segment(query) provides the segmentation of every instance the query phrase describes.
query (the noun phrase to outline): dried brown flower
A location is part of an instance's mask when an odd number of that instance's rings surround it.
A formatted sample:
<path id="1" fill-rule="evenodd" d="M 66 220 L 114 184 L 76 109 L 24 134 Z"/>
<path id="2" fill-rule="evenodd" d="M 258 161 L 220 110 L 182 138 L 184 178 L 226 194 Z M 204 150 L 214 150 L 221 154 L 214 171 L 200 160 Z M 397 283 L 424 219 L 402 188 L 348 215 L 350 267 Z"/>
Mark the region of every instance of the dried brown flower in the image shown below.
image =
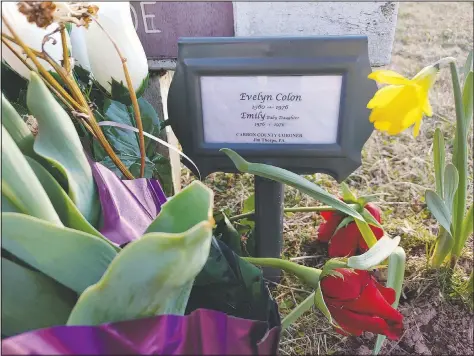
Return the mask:
<path id="1" fill-rule="evenodd" d="M 56 6 L 54 2 L 48 1 L 43 2 L 39 1 L 29 1 L 27 2 L 19 2 L 18 7 L 19 11 L 24 14 L 27 18 L 28 22 L 32 23 L 36 23 L 37 27 L 45 28 L 51 24 L 52 24 L 54 18 L 54 14 L 56 10 Z"/>
<path id="2" fill-rule="evenodd" d="M 59 24 L 72 23 L 76 24 L 78 26 L 83 26 L 87 27 L 92 20 L 92 18 L 96 16 L 99 9 L 97 6 L 89 4 L 85 2 L 55 2 L 47 1 L 43 2 L 37 1 L 25 1 L 18 4 L 19 11 L 25 15 L 30 23 L 36 23 L 37 26 L 45 28 L 54 22 Z"/>

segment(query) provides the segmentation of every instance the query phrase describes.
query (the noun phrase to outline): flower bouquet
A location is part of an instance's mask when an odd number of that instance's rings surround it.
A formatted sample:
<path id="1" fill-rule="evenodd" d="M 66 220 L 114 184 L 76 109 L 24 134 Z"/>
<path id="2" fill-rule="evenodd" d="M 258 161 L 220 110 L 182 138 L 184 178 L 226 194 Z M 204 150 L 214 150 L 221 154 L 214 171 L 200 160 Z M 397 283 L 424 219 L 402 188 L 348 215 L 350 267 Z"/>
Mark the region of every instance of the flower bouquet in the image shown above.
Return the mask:
<path id="1" fill-rule="evenodd" d="M 291 172 L 276 167 L 248 162 L 231 150 L 223 149 L 240 171 L 285 183 L 324 203 L 327 237 L 320 237 L 334 244 L 329 261 L 319 270 L 281 259 L 244 257 L 240 245 L 240 235 L 223 212 L 213 212 L 213 191 L 197 180 L 173 195 L 165 189 L 167 165 L 156 154 L 155 140 L 165 144 L 156 136 L 163 127 L 150 105 L 141 97 L 148 73 L 144 53 L 132 26 L 128 3 L 99 3 L 22 2 L 2 4 L 2 43 L 5 65 L 1 71 L 14 79 L 5 84 L 2 96 L 2 334 L 3 354 L 277 354 L 280 332 L 288 327 L 313 306 L 319 308 L 337 330 L 344 334 L 358 335 L 367 330 L 383 335 L 393 339 L 401 337 L 403 316 L 396 310 L 404 274 L 404 252 L 398 245 L 400 238 L 387 236 L 380 224 L 380 218 L 366 197 L 356 199 L 346 188 L 340 200 L 315 184 Z M 294 275 L 314 290 L 309 297 L 282 319 L 257 266 L 279 268 Z M 387 286 L 379 284 L 369 271 L 388 267 L 389 276 Z M 27 126 L 21 115 L 34 118 L 38 128 L 35 136 Z M 352 241 L 345 246 L 338 234 Z"/>

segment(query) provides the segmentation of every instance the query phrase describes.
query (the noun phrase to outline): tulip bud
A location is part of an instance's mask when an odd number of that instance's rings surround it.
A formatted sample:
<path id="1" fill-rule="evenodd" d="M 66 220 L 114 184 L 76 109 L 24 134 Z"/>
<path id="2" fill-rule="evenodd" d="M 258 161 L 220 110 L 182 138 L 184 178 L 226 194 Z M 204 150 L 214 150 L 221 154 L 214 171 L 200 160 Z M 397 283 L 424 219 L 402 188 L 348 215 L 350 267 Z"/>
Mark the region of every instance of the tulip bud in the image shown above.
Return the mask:
<path id="1" fill-rule="evenodd" d="M 120 50 L 123 57 L 125 57 L 134 90 L 139 91 L 148 74 L 148 65 L 145 53 L 134 27 L 131 15 L 129 2 L 97 2 L 95 3 L 99 8 L 97 20 L 103 28 L 102 30 L 96 22 L 91 23 L 85 33 L 86 44 L 91 70 L 94 77 L 100 85 L 104 87 L 110 94 L 112 90 L 112 79 L 126 86 L 126 81 L 121 60 L 112 42 L 107 34 L 111 37 Z"/>
<path id="2" fill-rule="evenodd" d="M 29 23 L 26 17 L 18 9 L 18 2 L 2 2 L 2 14 L 13 28 L 16 33 L 26 45 L 35 50 L 42 51 L 42 45 L 44 38 L 58 28 L 58 24 L 54 23 L 44 28 L 39 28 L 35 23 Z M 30 71 L 16 55 L 2 42 L 2 59 L 13 69 L 24 78 L 30 79 Z M 61 34 L 58 32 L 51 35 L 49 40 L 44 44 L 44 49 L 56 62 L 60 64 L 63 58 L 62 53 Z M 11 42 L 13 48 L 22 56 L 26 59 L 22 48 Z M 2 33 L 12 36 L 6 25 L 2 22 Z M 46 70 L 52 70 L 51 66 L 40 58 L 39 60 Z M 27 58 L 27 63 L 31 65 L 34 70 L 36 68 L 31 60 Z"/>
<path id="3" fill-rule="evenodd" d="M 74 59 L 76 65 L 80 66 L 90 72 L 91 70 L 88 55 L 86 43 L 85 36 L 86 29 L 82 26 L 80 27 L 73 25 L 70 35 L 71 39 L 72 49 L 72 53 L 71 55 Z"/>

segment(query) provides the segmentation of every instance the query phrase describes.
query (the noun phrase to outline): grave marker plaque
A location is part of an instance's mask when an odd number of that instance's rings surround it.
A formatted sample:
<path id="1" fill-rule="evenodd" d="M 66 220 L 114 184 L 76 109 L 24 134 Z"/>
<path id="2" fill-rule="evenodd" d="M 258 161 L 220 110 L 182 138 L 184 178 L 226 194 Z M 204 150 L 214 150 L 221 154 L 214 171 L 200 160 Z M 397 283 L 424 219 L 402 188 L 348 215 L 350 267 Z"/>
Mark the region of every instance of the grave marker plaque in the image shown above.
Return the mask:
<path id="1" fill-rule="evenodd" d="M 373 130 L 366 105 L 377 90 L 377 85 L 366 77 L 371 71 L 368 55 L 367 36 L 317 36 L 311 37 L 187 38 L 180 39 L 176 71 L 168 97 L 168 109 L 170 123 L 185 153 L 195 162 L 203 177 L 218 171 L 236 173 L 236 169 L 230 159 L 218 150 L 225 147 L 232 149 L 250 161 L 275 165 L 300 174 L 327 173 L 341 182 L 361 164 L 361 150 Z M 256 212 L 256 252 L 258 257 L 278 257 L 280 253 L 283 215 L 283 189 L 282 184 L 255 177 Z M 267 270 L 267 277 L 276 277 L 276 273 L 269 275 Z"/>

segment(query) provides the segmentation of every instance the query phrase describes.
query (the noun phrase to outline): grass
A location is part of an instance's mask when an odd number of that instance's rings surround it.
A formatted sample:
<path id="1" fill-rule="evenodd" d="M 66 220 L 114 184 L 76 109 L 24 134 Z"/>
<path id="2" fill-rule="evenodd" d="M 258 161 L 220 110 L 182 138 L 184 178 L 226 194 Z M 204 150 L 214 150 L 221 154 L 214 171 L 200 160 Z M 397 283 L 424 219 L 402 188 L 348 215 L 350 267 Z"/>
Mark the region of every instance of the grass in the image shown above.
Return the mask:
<path id="1" fill-rule="evenodd" d="M 447 145 L 447 157 L 451 154 L 455 119 L 454 105 L 449 68 L 441 72 L 431 95 L 431 100 L 435 115 L 424 120 L 419 138 L 413 138 L 409 131 L 393 138 L 375 131 L 363 149 L 363 164 L 346 181 L 357 195 L 381 194 L 378 204 L 383 210 L 383 225 L 387 233 L 392 236 L 401 235 L 401 244 L 407 252 L 407 275 L 402 298 L 414 303 L 426 298 L 431 303 L 435 297 L 447 303 L 455 303 L 460 299 L 456 291 L 464 282 L 472 269 L 473 253 L 472 236 L 463 252 L 462 257 L 453 275 L 444 270 L 434 271 L 428 268 L 426 251 L 433 243 L 439 226 L 427 210 L 424 200 L 425 189 L 434 187 L 432 145 L 435 128 L 439 127 L 444 132 Z M 473 43 L 473 4 L 457 2 L 449 3 L 410 3 L 400 2 L 397 27 L 393 48 L 391 64 L 384 68 L 390 68 L 408 77 L 415 75 L 421 68 L 447 56 L 456 57 L 461 67 Z M 304 314 L 287 332 L 283 332 L 280 351 L 281 355 L 353 353 L 347 338 L 335 333 L 319 311 Z M 298 262 L 315 267 L 321 266 L 326 259 L 326 249 L 313 241 L 321 218 L 315 213 L 285 214 L 283 258 L 301 258 Z M 208 177 L 206 182 L 216 193 L 216 209 L 227 209 L 234 214 L 240 213 L 246 198 L 253 193 L 253 177 L 246 175 L 237 175 L 218 173 Z M 309 289 L 290 276 L 285 275 L 273 292 L 283 316 L 308 295 Z M 319 203 L 288 187 L 285 192 L 285 207 L 314 206 Z M 339 185 L 330 177 L 320 173 L 306 177 L 334 194 L 339 194 Z M 472 204 L 473 174 L 472 160 L 469 165 L 469 185 L 468 204 Z M 191 178 L 185 175 L 182 182 L 187 185 Z M 471 147 L 468 157 L 473 157 Z M 390 348 L 396 350 L 397 344 Z M 472 129 L 470 136 L 472 143 Z"/>

